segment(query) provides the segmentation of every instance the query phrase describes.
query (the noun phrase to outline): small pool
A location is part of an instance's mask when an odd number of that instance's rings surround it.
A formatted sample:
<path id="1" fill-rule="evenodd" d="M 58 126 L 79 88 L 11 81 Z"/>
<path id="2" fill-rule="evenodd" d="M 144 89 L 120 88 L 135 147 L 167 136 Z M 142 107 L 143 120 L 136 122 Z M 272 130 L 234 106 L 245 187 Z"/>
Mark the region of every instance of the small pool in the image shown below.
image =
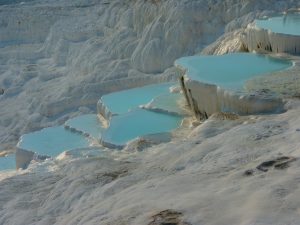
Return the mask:
<path id="1" fill-rule="evenodd" d="M 16 169 L 15 154 L 10 154 L 4 157 L 0 157 L 0 171 L 10 170 L 14 170 Z"/>
<path id="2" fill-rule="evenodd" d="M 267 19 L 263 19 L 255 20 L 255 22 L 256 26 L 263 29 L 270 30 L 274 33 L 278 33 L 292 35 L 300 36 L 300 13 L 292 13 L 290 14 L 286 14 L 281 16 L 273 17 Z"/>
<path id="3" fill-rule="evenodd" d="M 69 120 L 65 123 L 65 126 L 68 126 L 77 130 L 90 135 L 91 137 L 98 138 L 100 134 L 103 130 L 104 129 L 101 124 L 96 114 L 89 114 L 81 116 L 80 116 L 73 118 Z"/>
<path id="4" fill-rule="evenodd" d="M 292 66 L 292 62 L 285 60 L 277 59 L 272 57 L 261 55 L 249 53 L 234 53 L 219 56 L 213 55 L 202 55 L 186 57 L 181 58 L 175 61 L 175 65 L 179 67 L 187 70 L 187 74 L 190 79 L 200 81 L 204 83 L 214 84 L 224 88 L 235 89 L 242 89 L 245 82 L 253 77 L 277 71 L 283 70 L 287 68 Z"/>
<path id="5" fill-rule="evenodd" d="M 60 157 L 57 158 L 62 159 L 65 157 L 78 158 L 84 158 L 101 157 L 105 157 L 107 152 L 102 149 L 104 148 L 94 147 L 89 147 L 87 148 L 83 148 L 75 149 L 67 151 L 58 156 Z"/>
<path id="6" fill-rule="evenodd" d="M 158 113 L 142 109 L 137 109 L 128 113 L 117 116 L 112 117 L 109 128 L 103 132 L 101 138 L 104 142 L 112 144 L 118 146 L 123 146 L 129 141 L 134 139 L 145 135 L 166 132 L 168 132 L 179 127 L 182 121 L 182 117 L 169 115 L 162 113 Z"/>
<path id="7" fill-rule="evenodd" d="M 112 93 L 107 95 L 102 96 L 101 99 L 102 103 L 114 114 L 122 114 L 127 112 L 131 110 L 131 109 L 138 108 L 139 106 L 147 103 L 159 95 L 169 93 L 169 88 L 175 84 L 176 83 L 164 83 L 160 84 L 157 84 L 136 88 L 126 90 Z"/>
<path id="8" fill-rule="evenodd" d="M 142 106 L 142 108 L 158 112 L 165 113 L 173 114 L 178 115 L 184 115 L 187 113 L 180 107 L 180 103 L 183 102 L 184 102 L 184 98 L 182 94 L 180 93 L 168 93 L 170 94 L 165 94 L 158 96 L 152 100 L 148 103 Z"/>
<path id="9" fill-rule="evenodd" d="M 67 130 L 62 126 L 54 127 L 47 128 L 31 133 L 23 135 L 18 143 L 18 147 L 27 150 L 36 152 L 39 154 L 54 157 L 58 155 L 65 150 L 69 150 L 79 148 L 88 147 L 89 143 L 87 139 L 83 136 L 79 134 L 71 132 Z"/>

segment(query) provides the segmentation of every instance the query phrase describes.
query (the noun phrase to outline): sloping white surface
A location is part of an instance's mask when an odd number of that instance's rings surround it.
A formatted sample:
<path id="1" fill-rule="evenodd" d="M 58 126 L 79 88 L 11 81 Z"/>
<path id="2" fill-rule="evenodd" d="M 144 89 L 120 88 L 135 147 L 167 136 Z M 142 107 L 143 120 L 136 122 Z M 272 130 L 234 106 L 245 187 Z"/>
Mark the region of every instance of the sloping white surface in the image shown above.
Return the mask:
<path id="1" fill-rule="evenodd" d="M 48 162 L 40 166 L 30 168 L 25 174 L 12 177 L 1 181 L 0 198 L 1 202 L 0 223 L 5 224 L 110 224 L 114 225 L 127 224 L 143 225 L 149 223 L 153 214 L 166 209 L 173 209 L 183 212 L 185 220 L 192 224 L 241 225 L 275 225 L 290 224 L 297 225 L 300 219 L 299 210 L 299 184 L 300 160 L 291 163 L 289 168 L 281 170 L 270 168 L 268 172 L 263 172 L 255 169 L 262 162 L 282 156 L 292 156 L 298 159 L 300 155 L 299 132 L 300 125 L 299 114 L 299 102 L 295 102 L 290 105 L 290 110 L 284 114 L 268 116 L 246 117 L 231 121 L 210 119 L 193 131 L 187 138 L 183 137 L 170 144 L 164 144 L 149 149 L 141 153 L 112 153 L 111 158 L 94 158 L 66 161 Z M 245 176 L 244 171 L 254 168 L 253 176 Z"/>

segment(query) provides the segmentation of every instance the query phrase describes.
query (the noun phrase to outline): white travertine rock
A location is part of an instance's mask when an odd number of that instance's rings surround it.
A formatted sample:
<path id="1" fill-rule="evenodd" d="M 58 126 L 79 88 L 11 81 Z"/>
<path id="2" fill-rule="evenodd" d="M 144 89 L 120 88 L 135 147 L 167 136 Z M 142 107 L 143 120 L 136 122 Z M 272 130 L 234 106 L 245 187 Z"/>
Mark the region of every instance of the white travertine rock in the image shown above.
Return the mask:
<path id="1" fill-rule="evenodd" d="M 142 151 L 152 146 L 161 144 L 162 143 L 166 143 L 171 141 L 172 139 L 172 134 L 168 132 L 166 133 L 160 133 L 147 135 L 140 137 L 137 138 L 131 141 L 125 146 L 124 151 L 131 152 Z"/>
<path id="2" fill-rule="evenodd" d="M 268 113 L 272 112 L 278 113 L 284 111 L 284 104 L 282 99 L 275 96 L 271 93 L 258 92 L 250 93 L 240 93 L 226 90 L 219 87 L 213 84 L 207 84 L 197 81 L 188 79 L 184 83 L 185 87 L 184 87 L 187 91 L 188 102 L 191 104 L 191 108 L 194 114 L 197 119 L 206 119 L 211 115 L 216 112 L 230 112 L 242 115 L 256 114 L 261 113 Z"/>
<path id="3" fill-rule="evenodd" d="M 249 51 L 264 52 L 283 53 L 296 54 L 300 54 L 300 36 L 279 33 L 275 33 L 269 30 L 260 28 L 253 23 L 247 27 L 247 28 L 242 36 L 242 40 L 245 46 Z"/>
<path id="4" fill-rule="evenodd" d="M 16 169 L 26 169 L 32 160 L 33 160 L 34 156 L 35 153 L 31 151 L 26 150 L 18 148 L 17 149 L 15 154 L 16 162 Z"/>
<path id="5" fill-rule="evenodd" d="M 224 54 L 236 52 L 243 51 L 243 44 L 241 39 L 241 35 L 243 31 L 244 30 L 240 29 L 239 30 L 232 32 L 226 33 L 215 42 L 202 50 L 201 54 L 213 55 L 222 55 Z"/>

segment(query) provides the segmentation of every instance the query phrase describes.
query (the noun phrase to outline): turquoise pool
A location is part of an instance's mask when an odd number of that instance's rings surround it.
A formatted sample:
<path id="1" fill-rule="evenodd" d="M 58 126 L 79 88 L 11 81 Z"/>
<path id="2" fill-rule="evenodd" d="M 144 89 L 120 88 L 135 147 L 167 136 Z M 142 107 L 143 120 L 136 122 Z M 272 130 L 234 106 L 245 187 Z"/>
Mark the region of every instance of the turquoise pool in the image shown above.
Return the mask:
<path id="1" fill-rule="evenodd" d="M 137 109 L 127 113 L 117 116 L 112 117 L 109 128 L 103 132 L 101 138 L 103 141 L 114 145 L 121 146 L 125 145 L 128 141 L 145 135 L 166 132 L 168 132 L 179 127 L 183 118 L 179 116 L 174 116 L 162 113 L 158 113 L 142 109 Z"/>
<path id="2" fill-rule="evenodd" d="M 16 169 L 15 154 L 10 154 L 5 157 L 0 157 L 0 171 L 10 170 L 14 170 Z"/>
<path id="3" fill-rule="evenodd" d="M 170 93 L 168 94 L 164 94 L 159 96 L 155 98 L 150 102 L 144 105 L 143 108 L 163 113 L 167 113 L 179 115 L 184 115 L 187 113 L 182 109 L 180 107 L 180 102 L 184 102 L 184 99 L 182 94 L 180 93 Z"/>
<path id="4" fill-rule="evenodd" d="M 100 133 L 102 132 L 104 128 L 102 127 L 101 123 L 98 118 L 96 114 L 86 114 L 88 115 L 79 116 L 69 120 L 65 123 L 65 125 L 75 129 L 84 133 L 86 133 L 95 138 L 98 138 Z"/>
<path id="5" fill-rule="evenodd" d="M 71 132 L 67 130 L 62 126 L 54 127 L 47 128 L 31 133 L 23 135 L 18 143 L 18 147 L 27 150 L 33 151 L 39 154 L 54 157 L 58 155 L 65 150 L 69 150 L 79 148 L 88 147 L 89 143 L 87 139 L 83 136 L 79 134 Z"/>
<path id="6" fill-rule="evenodd" d="M 266 19 L 255 20 L 255 23 L 257 27 L 264 29 L 270 30 L 274 33 L 279 33 L 299 36 L 300 34 L 300 16 L 299 12 L 294 14 L 288 14 L 280 16 L 274 17 L 273 17 Z"/>
<path id="7" fill-rule="evenodd" d="M 160 84 L 157 84 L 136 88 L 126 90 L 112 93 L 101 97 L 101 100 L 106 107 L 114 114 L 122 114 L 127 112 L 131 110 L 132 109 L 137 108 L 141 105 L 145 104 L 152 100 L 154 98 L 162 94 L 166 94 L 169 93 L 169 88 L 175 84 L 176 83 L 164 83 Z"/>
<path id="8" fill-rule="evenodd" d="M 256 76 L 267 74 L 277 71 L 283 70 L 287 68 L 292 66 L 292 62 L 286 60 L 282 60 L 267 56 L 249 53 L 234 53 L 219 56 L 213 55 L 202 55 L 186 57 L 181 58 L 175 61 L 175 65 L 176 65 L 187 70 L 188 77 L 193 80 L 197 80 L 206 83 L 218 85 L 218 86 L 231 89 L 241 89 L 246 81 Z"/>
<path id="9" fill-rule="evenodd" d="M 108 128 L 103 127 L 96 114 L 90 114 L 76 117 L 67 121 L 63 126 L 46 128 L 46 129 L 23 135 L 18 143 L 18 147 L 27 150 L 36 152 L 42 155 L 48 155 L 54 157 L 64 151 L 75 152 L 79 152 L 90 146 L 89 140 L 84 136 L 89 136 L 99 140 L 99 138 L 105 143 L 111 144 L 111 146 L 123 146 L 129 141 L 138 137 L 150 134 L 168 132 L 179 127 L 181 123 L 182 117 L 174 114 L 181 114 L 177 103 L 181 96 L 179 93 L 171 94 L 169 90 L 175 83 L 161 83 L 122 91 L 103 96 L 101 100 L 115 115 L 110 118 Z M 148 110 L 138 108 L 142 105 L 148 104 L 151 100 L 152 107 L 164 113 L 155 112 Z M 73 133 L 71 129 L 75 129 Z"/>

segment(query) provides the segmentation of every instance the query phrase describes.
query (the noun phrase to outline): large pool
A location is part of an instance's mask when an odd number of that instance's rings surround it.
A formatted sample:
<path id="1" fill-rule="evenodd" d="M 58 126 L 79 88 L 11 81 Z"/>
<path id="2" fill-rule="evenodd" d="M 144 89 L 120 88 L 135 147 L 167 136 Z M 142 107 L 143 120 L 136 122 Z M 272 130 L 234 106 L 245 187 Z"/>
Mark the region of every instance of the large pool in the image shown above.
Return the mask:
<path id="1" fill-rule="evenodd" d="M 116 92 L 102 96 L 101 99 L 102 103 L 114 114 L 122 114 L 127 112 L 142 105 L 147 103 L 154 98 L 162 94 L 166 94 L 169 93 L 169 88 L 175 84 L 176 83 L 161 83 L 163 84 L 158 84 L 150 85 L 142 87 L 130 89 L 122 91 Z"/>
<path id="2" fill-rule="evenodd" d="M 273 17 L 266 19 L 255 20 L 256 26 L 260 28 L 270 30 L 274 33 L 279 33 L 299 36 L 300 34 L 300 13 L 296 13 L 292 14 L 286 14 L 281 16 Z"/>
<path id="3" fill-rule="evenodd" d="M 168 132 L 179 127 L 181 123 L 182 117 L 178 116 L 174 116 L 162 113 L 158 113 L 142 109 L 137 109 L 130 112 L 112 117 L 109 128 L 103 132 L 101 138 L 104 142 L 112 144 L 117 146 L 121 146 L 125 145 L 128 141 L 145 135 L 166 132 Z"/>
<path id="4" fill-rule="evenodd" d="M 234 89 L 238 89 L 242 88 L 245 82 L 253 77 L 285 69 L 293 65 L 291 62 L 286 60 L 282 60 L 267 56 L 249 53 L 234 53 L 219 56 L 213 55 L 202 55 L 186 57 L 181 58 L 175 61 L 175 65 L 187 70 L 188 77 L 193 80 L 197 80 L 205 83 L 214 84 L 220 86 L 224 88 Z"/>
<path id="5" fill-rule="evenodd" d="M 16 169 L 15 154 L 10 154 L 4 157 L 0 157 L 0 171 L 9 170 L 14 170 Z"/>
<path id="6" fill-rule="evenodd" d="M 54 157 L 58 155 L 65 150 L 69 150 L 78 148 L 89 147 L 89 141 L 83 136 L 79 134 L 71 132 L 67 130 L 62 126 L 57 127 L 53 127 L 47 128 L 31 133 L 23 135 L 18 143 L 18 147 L 27 150 L 33 151 L 38 153 L 38 154 L 51 156 Z"/>

